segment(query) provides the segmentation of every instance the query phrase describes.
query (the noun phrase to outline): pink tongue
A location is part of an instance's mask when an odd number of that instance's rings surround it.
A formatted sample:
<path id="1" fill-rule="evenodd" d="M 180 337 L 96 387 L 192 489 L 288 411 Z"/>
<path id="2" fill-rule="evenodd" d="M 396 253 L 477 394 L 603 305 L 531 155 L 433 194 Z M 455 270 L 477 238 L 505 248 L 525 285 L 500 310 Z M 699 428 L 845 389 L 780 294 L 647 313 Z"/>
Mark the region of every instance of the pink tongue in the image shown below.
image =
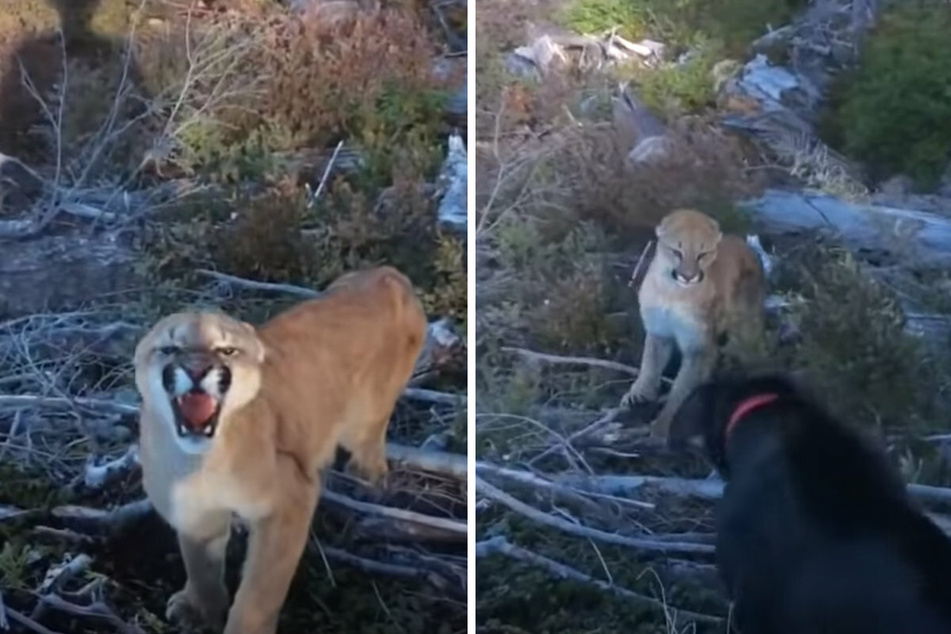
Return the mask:
<path id="1" fill-rule="evenodd" d="M 192 429 L 199 429 L 205 426 L 214 414 L 216 407 L 216 403 L 215 399 L 206 393 L 188 393 L 179 398 L 179 407 L 184 419 Z"/>

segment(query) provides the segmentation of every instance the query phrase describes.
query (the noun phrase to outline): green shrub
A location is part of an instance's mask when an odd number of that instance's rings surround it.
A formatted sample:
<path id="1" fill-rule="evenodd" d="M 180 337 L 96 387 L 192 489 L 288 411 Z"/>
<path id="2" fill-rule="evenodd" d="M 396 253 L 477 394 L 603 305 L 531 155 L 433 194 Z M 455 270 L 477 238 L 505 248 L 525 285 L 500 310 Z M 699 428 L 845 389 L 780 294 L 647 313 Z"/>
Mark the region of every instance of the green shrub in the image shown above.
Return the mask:
<path id="1" fill-rule="evenodd" d="M 794 318 L 803 339 L 792 352 L 791 367 L 807 371 L 811 383 L 820 389 L 837 414 L 856 424 L 897 425 L 912 433 L 922 431 L 933 411 L 935 395 L 939 392 L 935 364 L 930 361 L 920 341 L 905 331 L 905 318 L 900 304 L 893 291 L 870 276 L 848 252 L 812 246 L 795 258 L 797 271 L 791 274 L 780 272 L 779 286 L 789 285 L 806 300 L 795 310 Z"/>
<path id="2" fill-rule="evenodd" d="M 870 176 L 878 180 L 901 172 L 910 176 L 921 189 L 928 189 L 936 186 L 951 157 L 951 55 L 951 12 L 943 5 L 903 5 L 883 16 L 881 23 L 868 37 L 857 69 L 843 78 L 835 91 L 835 103 L 823 126 L 832 144 L 837 145 L 849 156 L 866 164 Z"/>
<path id="3" fill-rule="evenodd" d="M 712 42 L 708 42 L 682 63 L 668 65 L 641 73 L 638 79 L 638 92 L 647 106 L 660 116 L 670 119 L 689 113 L 696 113 L 714 105 L 716 96 L 711 72 L 718 59 L 720 47 Z"/>
<path id="4" fill-rule="evenodd" d="M 648 21 L 643 9 L 642 3 L 637 3 L 630 0 L 579 0 L 568 5 L 563 13 L 562 18 L 566 25 L 581 33 L 597 33 L 619 26 L 618 34 L 630 39 L 645 37 L 648 29 Z"/>
<path id="5" fill-rule="evenodd" d="M 725 45 L 729 54 L 736 55 L 744 51 L 750 42 L 766 32 L 768 26 L 776 28 L 789 21 L 798 9 L 806 5 L 805 0 L 574 0 L 562 13 L 562 22 L 576 31 L 594 33 L 617 27 L 620 35 L 630 38 L 651 37 L 667 43 L 681 46 L 692 45 L 699 39 L 715 39 Z"/>

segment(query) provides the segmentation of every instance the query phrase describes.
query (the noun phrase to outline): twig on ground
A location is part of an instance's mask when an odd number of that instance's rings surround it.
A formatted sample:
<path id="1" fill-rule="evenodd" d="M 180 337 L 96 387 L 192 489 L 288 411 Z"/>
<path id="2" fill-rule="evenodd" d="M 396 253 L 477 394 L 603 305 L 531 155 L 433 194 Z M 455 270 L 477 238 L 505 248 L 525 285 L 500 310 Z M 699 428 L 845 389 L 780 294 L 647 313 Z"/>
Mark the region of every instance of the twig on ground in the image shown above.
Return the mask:
<path id="1" fill-rule="evenodd" d="M 118 630 L 122 634 L 145 634 L 144 630 L 133 624 L 126 623 L 119 617 L 103 602 L 95 602 L 87 606 L 83 606 L 71 603 L 54 594 L 41 596 L 42 602 L 52 608 L 71 615 L 103 619 Z"/>
<path id="2" fill-rule="evenodd" d="M 582 491 L 615 495 L 630 495 L 645 486 L 652 486 L 669 494 L 694 497 L 709 500 L 722 498 L 724 483 L 720 478 L 698 479 L 637 475 L 605 475 L 593 476 L 574 474 L 567 474 L 555 478 L 554 482 L 561 485 L 570 486 Z M 911 483 L 906 485 L 909 495 L 924 502 L 933 502 L 946 503 L 951 501 L 951 489 Z M 944 515 L 928 514 L 944 531 L 951 533 L 951 520 Z"/>
<path id="3" fill-rule="evenodd" d="M 628 283 L 628 288 L 633 288 L 637 282 L 648 252 L 654 244 L 654 240 L 650 240 L 642 250 L 637 262 L 633 270 Z"/>
<path id="4" fill-rule="evenodd" d="M 923 501 L 936 502 L 940 502 L 944 503 L 951 502 L 951 488 L 938 487 L 929 485 L 913 484 L 907 484 L 907 489 L 910 495 Z"/>
<path id="5" fill-rule="evenodd" d="M 638 368 L 612 361 L 588 357 L 566 356 L 542 353 L 515 347 L 501 347 L 502 351 L 515 354 L 527 360 L 552 364 L 585 365 L 623 372 L 635 377 L 640 373 Z"/>
<path id="6" fill-rule="evenodd" d="M 722 497 L 723 483 L 721 479 L 692 479 L 672 477 L 632 475 L 605 475 L 591 476 L 576 474 L 568 474 L 556 477 L 554 481 L 560 484 L 574 487 L 580 490 L 616 495 L 629 495 L 646 485 L 651 485 L 669 494 L 697 497 L 709 500 L 714 500 Z"/>
<path id="7" fill-rule="evenodd" d="M 35 511 L 30 509 L 22 509 L 18 507 L 7 505 L 0 505 L 0 521 L 19 518 L 35 513 Z"/>
<path id="8" fill-rule="evenodd" d="M 648 551 L 670 553 L 674 552 L 685 553 L 711 554 L 715 551 L 711 546 L 704 544 L 673 542 L 663 542 L 648 538 L 631 537 L 608 532 L 572 523 L 568 521 L 545 513 L 517 499 L 476 476 L 476 490 L 484 495 L 537 522 L 575 535 L 614 544 Z"/>
<path id="9" fill-rule="evenodd" d="M 87 461 L 84 476 L 84 483 L 87 488 L 98 490 L 104 488 L 111 480 L 135 467 L 137 463 L 138 447 L 133 443 L 122 456 L 100 465 L 96 465 L 94 456 L 90 456 Z"/>
<path id="10" fill-rule="evenodd" d="M 418 469 L 451 476 L 459 479 L 466 480 L 468 473 L 468 466 L 466 456 L 446 452 L 424 451 L 414 447 L 388 442 L 386 450 L 388 460 L 399 463 L 403 463 Z"/>
<path id="11" fill-rule="evenodd" d="M 673 608 L 658 600 L 592 577 L 566 565 L 510 543 L 502 536 L 475 543 L 475 555 L 477 559 L 495 554 L 499 554 L 541 567 L 555 576 L 593 585 L 602 590 L 608 591 L 626 599 L 654 607 L 672 615 L 676 622 L 682 619 L 715 624 L 723 623 L 721 618 Z"/>
<path id="12" fill-rule="evenodd" d="M 465 541 L 463 536 L 458 533 L 445 531 L 428 525 L 385 517 L 364 517 L 350 523 L 350 530 L 355 539 L 376 542 L 421 544 L 422 543 L 454 543 L 459 544 Z"/>
<path id="13" fill-rule="evenodd" d="M 451 584 L 435 572 L 421 568 L 372 560 L 358 556 L 343 550 L 323 545 L 322 549 L 327 558 L 343 562 L 367 572 L 391 576 L 404 577 L 426 581 L 440 589 L 446 589 Z"/>
<path id="14" fill-rule="evenodd" d="M 394 518 L 403 521 L 412 522 L 439 529 L 460 535 L 464 538 L 467 533 L 467 523 L 451 519 L 436 517 L 402 509 L 363 502 L 358 501 L 335 492 L 325 489 L 322 495 L 322 499 L 362 513 Z"/>
<path id="15" fill-rule="evenodd" d="M 325 187 L 334 164 L 340 151 L 345 142 L 341 139 L 335 148 L 329 160 L 316 190 L 313 195 L 307 202 L 307 207 L 310 208 L 316 203 Z"/>
<path id="16" fill-rule="evenodd" d="M 590 491 L 584 491 L 557 483 L 528 471 L 511 469 L 485 462 L 479 461 L 475 463 L 476 472 L 483 471 L 497 475 L 503 478 L 531 486 L 545 489 L 571 496 L 591 496 L 600 498 L 620 504 L 628 505 L 653 510 L 656 506 L 651 503 Z"/>
<path id="17" fill-rule="evenodd" d="M 20 623 L 22 625 L 30 631 L 36 634 L 60 634 L 60 633 L 49 629 L 17 611 L 7 607 L 5 611 L 10 620 Z"/>
<path id="18" fill-rule="evenodd" d="M 106 510 L 74 505 L 59 506 L 52 509 L 51 514 L 60 519 L 74 522 L 80 525 L 79 531 L 84 527 L 89 527 L 95 530 L 104 530 L 117 533 L 122 531 L 130 524 L 140 519 L 152 511 L 152 506 L 146 497 L 135 501 L 124 504 L 112 510 Z"/>
<path id="19" fill-rule="evenodd" d="M 403 396 L 415 400 L 419 400 L 434 403 L 450 405 L 460 405 L 465 408 L 467 404 L 467 397 L 463 394 L 456 394 L 425 389 L 408 387 L 403 392 Z"/>
<path id="20" fill-rule="evenodd" d="M 570 447 L 573 442 L 585 436 L 593 433 L 600 428 L 612 423 L 620 416 L 623 410 L 619 408 L 614 408 L 607 411 L 599 418 L 580 430 L 574 432 L 561 442 L 550 447 L 532 458 L 529 464 L 534 464 L 546 457 L 562 449 Z"/>
<path id="21" fill-rule="evenodd" d="M 95 540 L 88 535 L 67 529 L 60 529 L 42 525 L 33 526 L 32 532 L 36 535 L 44 536 L 68 542 L 74 545 L 87 545 L 92 544 Z"/>
<path id="22" fill-rule="evenodd" d="M 39 595 L 58 591 L 70 580 L 85 571 L 92 564 L 93 560 L 90 556 L 84 553 L 80 554 L 59 564 L 50 568 L 47 572 L 42 582 L 36 591 Z"/>
<path id="23" fill-rule="evenodd" d="M 44 407 L 71 410 L 76 406 L 122 414 L 134 414 L 138 412 L 138 406 L 111 400 L 78 397 L 72 398 L 25 394 L 9 395 L 0 395 L 0 407 L 22 408 L 27 407 Z"/>
<path id="24" fill-rule="evenodd" d="M 216 280 L 223 283 L 230 284 L 252 290 L 258 290 L 284 293 L 306 298 L 316 298 L 321 296 L 321 293 L 312 289 L 295 285 L 255 281 L 215 271 L 203 269 L 197 269 L 196 273 Z"/>

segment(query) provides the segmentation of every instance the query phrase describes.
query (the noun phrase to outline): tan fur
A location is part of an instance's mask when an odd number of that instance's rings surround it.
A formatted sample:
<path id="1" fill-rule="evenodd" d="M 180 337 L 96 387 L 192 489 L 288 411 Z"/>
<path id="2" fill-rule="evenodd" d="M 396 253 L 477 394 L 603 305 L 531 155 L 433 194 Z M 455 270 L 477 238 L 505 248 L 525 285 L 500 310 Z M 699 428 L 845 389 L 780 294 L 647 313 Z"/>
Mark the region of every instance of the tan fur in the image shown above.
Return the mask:
<path id="1" fill-rule="evenodd" d="M 178 313 L 162 319 L 138 344 L 135 355 L 136 384 L 142 396 L 140 454 L 146 491 L 155 508 L 176 529 L 188 578 L 184 588 L 169 599 L 167 618 L 178 621 L 201 622 L 220 629 L 227 611 L 225 634 L 273 634 L 291 581 L 303 551 L 321 488 L 321 470 L 332 462 L 338 443 L 352 453 L 351 465 L 372 482 L 386 474 L 385 433 L 396 401 L 410 378 L 426 334 L 426 317 L 408 279 L 389 266 L 345 275 L 333 283 L 324 297 L 297 305 L 257 328 L 222 315 L 211 313 Z M 204 449 L 190 454 L 182 449 L 173 423 L 160 373 L 171 363 L 184 368 L 210 363 L 224 364 L 231 370 L 231 387 L 224 393 L 217 430 Z M 241 582 L 230 610 L 223 580 L 224 560 L 232 513 L 246 521 L 251 529 Z M 172 344 L 181 350 L 169 355 Z"/>
<path id="2" fill-rule="evenodd" d="M 673 415 L 690 392 L 713 373 L 718 353 L 717 339 L 723 334 L 733 338 L 762 332 L 765 291 L 765 277 L 760 260 L 741 237 L 722 234 L 715 220 L 695 210 L 676 210 L 665 217 L 658 226 L 656 251 L 638 294 L 640 311 L 646 334 L 639 375 L 622 400 L 622 405 L 628 407 L 635 403 L 657 401 L 662 373 L 671 358 L 675 344 L 681 353 L 681 364 L 665 404 L 651 425 L 651 436 L 666 438 Z"/>

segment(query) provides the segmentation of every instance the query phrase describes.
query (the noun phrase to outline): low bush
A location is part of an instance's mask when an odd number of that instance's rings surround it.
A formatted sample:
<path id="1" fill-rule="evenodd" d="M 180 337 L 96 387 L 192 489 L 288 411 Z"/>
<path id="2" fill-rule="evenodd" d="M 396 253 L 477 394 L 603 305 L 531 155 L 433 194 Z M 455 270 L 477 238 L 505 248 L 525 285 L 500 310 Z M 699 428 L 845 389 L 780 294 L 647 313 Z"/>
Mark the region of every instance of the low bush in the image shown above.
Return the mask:
<path id="1" fill-rule="evenodd" d="M 908 3 L 896 6 L 883 15 L 878 26 L 868 34 L 856 69 L 844 75 L 833 90 L 833 101 L 822 125 L 826 138 L 850 157 L 865 164 L 869 174 L 875 181 L 897 174 L 909 175 L 920 189 L 932 189 L 938 184 L 951 158 L 951 68 L 946 61 L 951 58 L 951 12 L 941 3 Z"/>
<path id="2" fill-rule="evenodd" d="M 621 35 L 631 39 L 652 38 L 673 46 L 689 46 L 697 43 L 698 39 L 712 39 L 720 41 L 731 55 L 741 54 L 753 40 L 766 32 L 768 27 L 777 28 L 790 20 L 796 11 L 807 4 L 804 0 L 684 0 L 673 2 L 666 0 L 576 0 L 567 4 L 561 18 L 565 24 L 578 31 L 592 33 L 618 28 Z"/>

